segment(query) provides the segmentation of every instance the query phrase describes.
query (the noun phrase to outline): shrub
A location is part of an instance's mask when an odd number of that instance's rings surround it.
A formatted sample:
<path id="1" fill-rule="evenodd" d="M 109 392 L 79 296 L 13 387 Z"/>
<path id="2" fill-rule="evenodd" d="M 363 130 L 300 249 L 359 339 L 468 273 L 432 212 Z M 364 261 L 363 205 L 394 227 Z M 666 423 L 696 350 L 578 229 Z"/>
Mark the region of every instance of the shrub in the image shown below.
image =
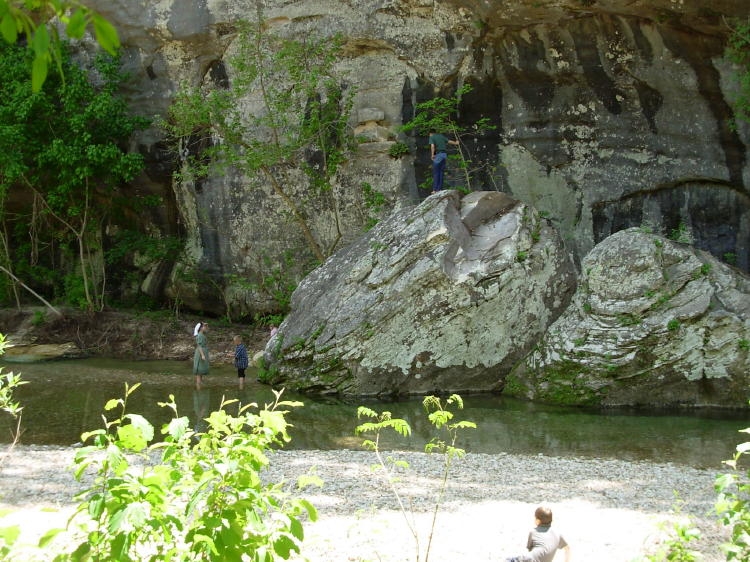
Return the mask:
<path id="1" fill-rule="evenodd" d="M 721 546 L 726 554 L 726 561 L 743 561 L 750 560 L 750 470 L 744 472 L 738 469 L 738 463 L 750 450 L 750 442 L 745 442 L 738 445 L 734 457 L 724 463 L 733 470 L 718 476 L 715 483 L 715 488 L 718 494 L 716 505 L 716 510 L 723 524 L 729 527 L 731 531 L 730 541 Z M 740 430 L 745 433 L 750 433 L 750 428 Z"/>
<path id="2" fill-rule="evenodd" d="M 389 156 L 395 159 L 398 159 L 409 154 L 410 152 L 409 147 L 406 143 L 399 141 L 395 142 L 389 147 L 388 152 Z"/>
<path id="3" fill-rule="evenodd" d="M 79 480 L 86 471 L 94 470 L 94 482 L 78 496 L 81 502 L 66 531 L 57 529 L 47 533 L 39 544 L 49 546 L 53 537 L 61 536 L 60 545 L 71 545 L 53 559 L 60 562 L 71 560 L 134 562 L 148 560 L 275 562 L 299 552 L 303 534 L 303 518 L 317 519 L 316 510 L 310 503 L 277 484 L 262 482 L 261 472 L 270 463 L 267 454 L 270 449 L 289 441 L 285 408 L 299 407 L 301 403 L 281 400 L 281 392 L 275 393 L 275 401 L 254 413 L 257 404 L 237 405 L 235 416 L 226 409 L 236 401 L 226 401 L 205 419 L 205 432 L 191 431 L 188 417 L 178 417 L 173 395 L 163 406 L 174 411 L 174 418 L 162 428 L 163 441 L 152 443 L 155 428 L 141 415 L 126 413 L 127 398 L 138 388 L 137 384 L 126 390 L 125 399 L 111 400 L 104 406 L 107 412 L 120 408 L 120 413 L 112 420 L 105 419 L 104 427 L 81 436 L 85 445 L 75 455 L 75 475 Z M 14 529 L 0 529 L 0 558 L 13 559 Z M 321 482 L 315 477 L 302 477 L 297 486 Z"/>

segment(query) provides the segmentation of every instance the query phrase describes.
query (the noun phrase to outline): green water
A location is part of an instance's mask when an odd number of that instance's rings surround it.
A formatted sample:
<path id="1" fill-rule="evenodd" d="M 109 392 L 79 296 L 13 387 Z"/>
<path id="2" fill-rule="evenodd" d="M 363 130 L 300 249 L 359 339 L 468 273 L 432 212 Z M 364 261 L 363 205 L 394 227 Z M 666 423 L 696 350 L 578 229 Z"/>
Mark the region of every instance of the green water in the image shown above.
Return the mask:
<path id="1" fill-rule="evenodd" d="M 708 468 L 721 468 L 721 461 L 731 457 L 736 444 L 744 440 L 738 430 L 750 426 L 750 414 L 700 411 L 688 413 L 631 411 L 601 412 L 539 405 L 495 396 L 465 396 L 463 418 L 475 422 L 479 428 L 464 433 L 459 445 L 472 452 L 525 454 L 666 462 Z M 205 412 L 218 407 L 223 397 L 264 404 L 274 400 L 270 388 L 256 382 L 253 370 L 249 369 L 246 388 L 242 393 L 237 388 L 236 372 L 229 366 L 214 366 L 201 392 L 195 390 L 190 363 L 165 361 L 123 362 L 112 360 L 91 359 L 30 364 L 2 364 L 4 372 L 19 372 L 28 383 L 15 394 L 24 406 L 21 443 L 73 445 L 79 441 L 81 433 L 102 427 L 103 406 L 109 399 L 123 397 L 125 384 L 141 383 L 140 388 L 130 397 L 128 411 L 144 415 L 156 425 L 168 421 L 171 413 L 157 404 L 174 394 L 180 415 L 187 415 L 196 425 Z M 289 417 L 294 426 L 290 448 L 305 449 L 358 448 L 362 440 L 355 436 L 357 402 L 350 403 L 285 394 L 286 398 L 302 399 L 304 407 L 293 411 Z M 410 438 L 390 438 L 383 446 L 419 450 L 430 437 L 430 427 L 422 411 L 420 398 L 392 403 L 368 402 L 368 406 L 378 411 L 387 409 L 412 424 L 413 434 Z M 14 425 L 5 414 L 0 419 L 0 442 L 10 442 Z"/>

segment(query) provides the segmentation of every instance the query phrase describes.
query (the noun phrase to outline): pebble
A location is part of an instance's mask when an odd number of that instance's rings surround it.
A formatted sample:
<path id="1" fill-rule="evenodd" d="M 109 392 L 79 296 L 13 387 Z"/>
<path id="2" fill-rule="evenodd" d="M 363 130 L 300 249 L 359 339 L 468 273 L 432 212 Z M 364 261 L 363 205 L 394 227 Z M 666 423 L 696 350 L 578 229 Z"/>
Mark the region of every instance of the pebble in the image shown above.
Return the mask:
<path id="1" fill-rule="evenodd" d="M 318 509 L 319 520 L 305 523 L 306 536 L 299 560 L 377 562 L 425 561 L 438 562 L 502 561 L 523 551 L 536 506 L 544 504 L 552 506 L 555 525 L 571 546 L 574 562 L 632 562 L 656 551 L 678 522 L 696 525 L 702 537 L 690 545 L 701 553 L 703 562 L 718 562 L 725 559 L 719 545 L 730 536 L 715 517 L 713 485 L 717 472 L 670 464 L 499 454 L 470 454 L 452 461 L 441 505 L 433 522 L 435 507 L 445 468 L 441 455 L 398 451 L 382 453 L 407 462 L 409 466 L 389 476 L 373 467 L 377 460 L 373 452 L 350 450 L 322 451 L 283 450 L 270 454 L 271 464 L 263 478 L 292 486 L 300 475 L 312 472 L 324 480 L 322 488 L 308 488 L 301 493 Z M 19 522 L 27 534 L 46 529 L 45 525 L 63 522 L 74 509 L 73 495 L 82 487 L 73 477 L 71 467 L 75 449 L 51 446 L 0 447 L 0 508 L 14 511 L 5 521 Z M 395 490 L 401 499 L 405 513 L 400 510 Z"/>

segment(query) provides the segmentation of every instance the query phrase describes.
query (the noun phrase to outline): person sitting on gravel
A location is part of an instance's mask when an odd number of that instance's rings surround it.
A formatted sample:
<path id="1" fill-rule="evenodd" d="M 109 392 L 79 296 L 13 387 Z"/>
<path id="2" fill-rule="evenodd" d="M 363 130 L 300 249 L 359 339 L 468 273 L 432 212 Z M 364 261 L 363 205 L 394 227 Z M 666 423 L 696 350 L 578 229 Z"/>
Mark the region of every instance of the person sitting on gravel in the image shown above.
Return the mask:
<path id="1" fill-rule="evenodd" d="M 552 517 L 552 512 L 550 508 L 545 506 L 540 506 L 535 511 L 535 528 L 530 531 L 527 542 L 527 548 L 529 552 L 513 557 L 507 558 L 505 562 L 553 562 L 557 550 L 561 549 L 565 551 L 565 562 L 570 562 L 571 558 L 570 548 L 562 535 L 551 529 Z"/>

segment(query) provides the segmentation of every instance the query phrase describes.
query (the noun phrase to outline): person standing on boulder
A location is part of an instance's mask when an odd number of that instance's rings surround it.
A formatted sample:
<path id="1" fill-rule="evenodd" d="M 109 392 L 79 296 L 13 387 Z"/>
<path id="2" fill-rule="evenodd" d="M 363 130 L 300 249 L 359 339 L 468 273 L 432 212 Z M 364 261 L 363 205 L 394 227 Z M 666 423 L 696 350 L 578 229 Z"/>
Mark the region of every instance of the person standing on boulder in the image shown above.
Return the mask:
<path id="1" fill-rule="evenodd" d="M 432 169 L 433 177 L 432 192 L 435 193 L 442 190 L 445 170 L 447 163 L 447 149 L 448 145 L 459 145 L 459 141 L 448 139 L 445 135 L 435 132 L 433 129 L 430 133 L 428 143 L 429 141 L 432 163 Z"/>
<path id="2" fill-rule="evenodd" d="M 193 372 L 196 378 L 196 389 L 200 390 L 202 385 L 202 380 L 203 376 L 207 375 L 209 371 L 209 353 L 206 332 L 209 324 L 200 321 L 194 328 L 194 333 L 196 344 L 196 348 L 194 353 L 193 366 Z"/>

